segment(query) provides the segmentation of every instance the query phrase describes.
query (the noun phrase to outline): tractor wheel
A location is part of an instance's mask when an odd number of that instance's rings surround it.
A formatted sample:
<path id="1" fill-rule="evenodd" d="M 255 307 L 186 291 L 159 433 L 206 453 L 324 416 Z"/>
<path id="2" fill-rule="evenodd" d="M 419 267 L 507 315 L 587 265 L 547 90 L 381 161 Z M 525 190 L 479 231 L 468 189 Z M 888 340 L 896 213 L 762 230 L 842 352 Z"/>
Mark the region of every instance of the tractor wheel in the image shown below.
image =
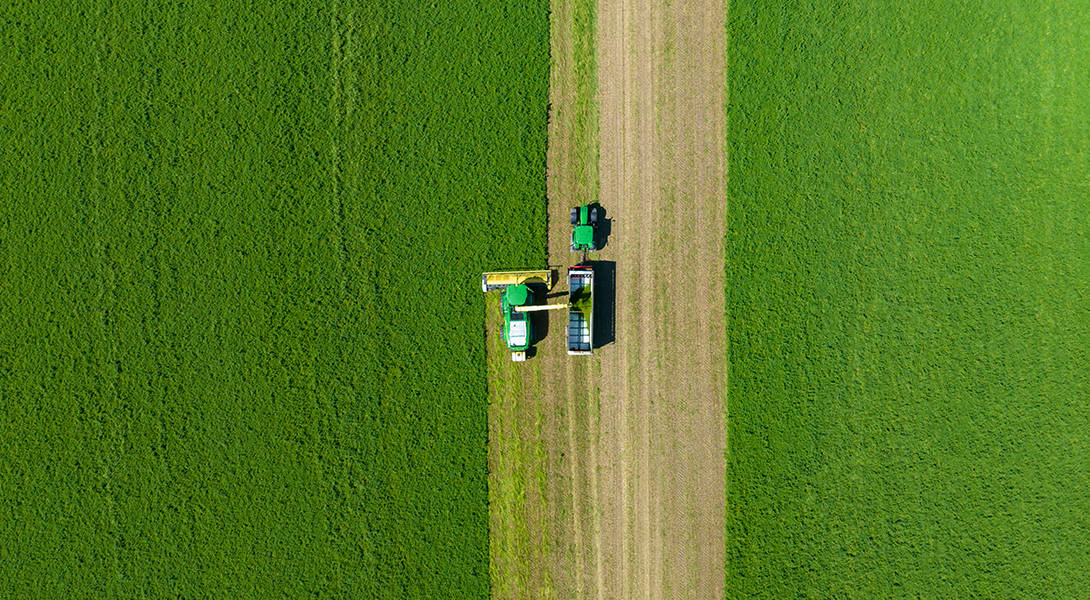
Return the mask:
<path id="1" fill-rule="evenodd" d="M 589 221 L 591 225 L 596 225 L 598 220 L 598 209 L 599 208 L 595 207 L 590 210 Z"/>
<path id="2" fill-rule="evenodd" d="M 571 224 L 575 226 L 578 222 L 578 215 L 579 209 L 577 208 L 572 208 L 571 211 Z"/>

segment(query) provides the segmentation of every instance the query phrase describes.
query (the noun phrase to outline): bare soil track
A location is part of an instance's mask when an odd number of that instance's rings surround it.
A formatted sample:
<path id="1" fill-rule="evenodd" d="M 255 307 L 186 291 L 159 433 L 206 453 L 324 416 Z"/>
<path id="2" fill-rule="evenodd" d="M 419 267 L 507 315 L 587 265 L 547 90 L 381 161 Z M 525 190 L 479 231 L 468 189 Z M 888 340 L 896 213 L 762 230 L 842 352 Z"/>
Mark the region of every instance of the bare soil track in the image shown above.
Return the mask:
<path id="1" fill-rule="evenodd" d="M 725 4 L 720 1 L 693 0 L 669 3 L 646 0 L 599 0 L 598 31 L 600 122 L 599 199 L 614 215 L 613 239 L 603 253 L 617 261 L 616 345 L 601 352 L 600 495 L 605 578 L 599 596 L 615 598 L 716 598 L 724 596 L 726 335 L 724 288 L 724 239 L 726 214 L 725 99 Z"/>
<path id="2" fill-rule="evenodd" d="M 724 257 L 726 161 L 726 5 L 721 1 L 597 0 L 597 118 L 589 121 L 581 107 L 571 35 L 572 0 L 554 0 L 548 190 L 550 261 L 562 275 L 580 258 L 569 251 L 568 209 L 596 195 L 610 222 L 608 243 L 593 259 L 602 262 L 602 273 L 615 268 L 615 307 L 596 305 L 597 315 L 613 313 L 612 334 L 591 359 L 565 355 L 563 312 L 549 316 L 547 339 L 539 345 L 535 368 L 522 370 L 516 411 L 490 410 L 490 431 L 508 438 L 490 439 L 491 482 L 513 477 L 542 483 L 527 486 L 519 518 L 529 530 L 527 550 L 493 562 L 493 596 L 527 598 L 719 598 L 724 597 L 726 393 L 726 325 L 724 295 Z M 505 461 L 498 448 L 517 431 L 520 449 L 536 448 L 536 460 Z M 493 546 L 503 536 L 515 534 L 507 529 L 493 530 Z M 519 473 L 502 472 L 517 462 Z"/>

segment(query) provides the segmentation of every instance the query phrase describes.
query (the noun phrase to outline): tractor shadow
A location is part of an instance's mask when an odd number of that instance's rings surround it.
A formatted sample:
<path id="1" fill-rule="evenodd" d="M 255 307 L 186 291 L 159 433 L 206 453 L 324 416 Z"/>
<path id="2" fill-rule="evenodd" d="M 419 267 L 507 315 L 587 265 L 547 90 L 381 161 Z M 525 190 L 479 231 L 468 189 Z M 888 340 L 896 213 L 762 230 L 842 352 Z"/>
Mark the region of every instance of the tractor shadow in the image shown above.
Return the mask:
<path id="1" fill-rule="evenodd" d="M 615 309 L 616 287 L 616 263 L 612 261 L 588 261 L 594 271 L 594 338 L 592 342 L 593 348 L 599 348 L 614 343 L 615 339 Z"/>
<path id="2" fill-rule="evenodd" d="M 598 222 L 595 231 L 595 246 L 599 251 L 606 247 L 611 233 L 612 223 L 612 219 L 609 218 L 605 208 L 596 202 L 591 206 L 597 208 L 598 212 Z"/>

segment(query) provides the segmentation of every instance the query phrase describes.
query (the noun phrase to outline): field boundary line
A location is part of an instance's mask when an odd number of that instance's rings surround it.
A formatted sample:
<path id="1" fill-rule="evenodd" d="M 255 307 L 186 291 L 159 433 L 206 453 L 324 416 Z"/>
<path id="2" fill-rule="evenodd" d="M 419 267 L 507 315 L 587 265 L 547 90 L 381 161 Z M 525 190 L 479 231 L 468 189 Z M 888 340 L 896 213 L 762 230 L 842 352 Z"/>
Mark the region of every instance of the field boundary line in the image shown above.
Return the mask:
<path id="1" fill-rule="evenodd" d="M 729 296 L 724 292 L 724 318 L 725 324 L 723 392 L 724 412 L 724 545 L 724 597 L 728 597 L 729 573 L 730 467 L 730 384 L 732 363 L 730 359 L 731 333 L 732 325 Z M 724 160 L 724 224 L 725 222 L 723 254 L 724 283 L 729 285 L 730 275 L 730 267 L 728 263 L 730 252 L 730 145 L 729 141 L 730 123 L 730 64 L 731 42 L 730 0 L 724 0 L 724 105 L 722 109 L 724 114 L 723 156 Z"/>

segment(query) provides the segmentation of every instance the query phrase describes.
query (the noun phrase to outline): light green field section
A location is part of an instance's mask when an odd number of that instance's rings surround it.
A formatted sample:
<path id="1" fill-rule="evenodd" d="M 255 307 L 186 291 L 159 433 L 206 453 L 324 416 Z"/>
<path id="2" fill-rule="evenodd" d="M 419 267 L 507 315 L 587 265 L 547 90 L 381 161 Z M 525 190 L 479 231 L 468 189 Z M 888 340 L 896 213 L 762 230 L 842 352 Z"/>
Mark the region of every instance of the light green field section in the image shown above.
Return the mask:
<path id="1" fill-rule="evenodd" d="M 727 597 L 736 598 L 1071 598 L 1083 596 L 1090 585 L 1090 290 L 1090 11 L 1080 2 L 863 3 L 819 1 L 787 6 L 756 2 L 730 3 L 728 299 L 730 334 Z"/>

